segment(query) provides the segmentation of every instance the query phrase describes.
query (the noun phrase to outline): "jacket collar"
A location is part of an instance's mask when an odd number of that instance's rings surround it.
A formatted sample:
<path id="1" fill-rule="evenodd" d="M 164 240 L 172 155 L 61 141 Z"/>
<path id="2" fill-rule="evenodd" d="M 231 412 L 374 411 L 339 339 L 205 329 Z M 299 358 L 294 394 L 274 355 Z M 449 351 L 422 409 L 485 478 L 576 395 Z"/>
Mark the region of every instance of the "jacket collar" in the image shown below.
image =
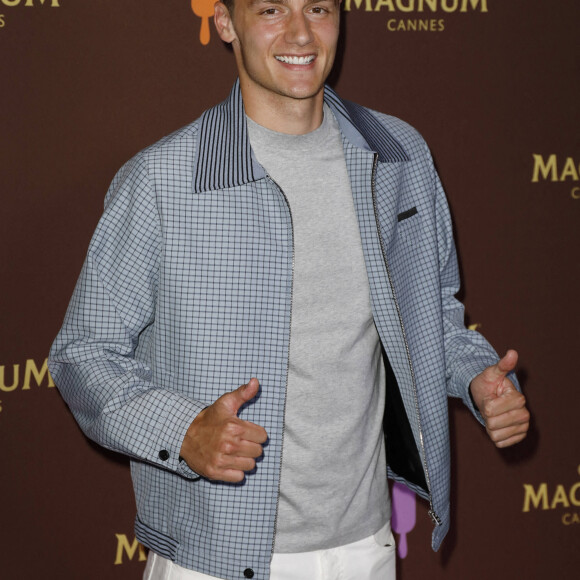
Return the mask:
<path id="1" fill-rule="evenodd" d="M 234 187 L 265 177 L 264 170 L 252 153 L 248 133 L 244 107 L 238 79 L 226 100 L 204 112 L 200 119 L 199 145 L 197 149 L 196 170 L 193 186 L 196 193 L 204 191 Z M 354 103 L 342 100 L 329 86 L 325 86 L 324 100 L 334 113 L 343 134 L 354 146 L 377 153 L 379 161 L 384 163 L 408 161 L 409 159 L 403 147 L 391 133 L 379 122 L 371 111 Z"/>

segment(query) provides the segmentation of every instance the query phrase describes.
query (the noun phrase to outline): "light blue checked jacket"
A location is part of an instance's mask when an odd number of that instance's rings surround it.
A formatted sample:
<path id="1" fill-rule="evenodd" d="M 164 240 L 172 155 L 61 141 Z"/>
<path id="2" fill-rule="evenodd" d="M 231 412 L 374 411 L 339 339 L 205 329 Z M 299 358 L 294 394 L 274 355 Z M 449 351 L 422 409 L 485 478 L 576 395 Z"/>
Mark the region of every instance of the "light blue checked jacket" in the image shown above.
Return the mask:
<path id="1" fill-rule="evenodd" d="M 107 195 L 104 214 L 96 230 L 62 328 L 52 348 L 49 363 L 51 374 L 86 435 L 107 448 L 129 455 L 137 505 L 136 534 L 144 545 L 182 566 L 225 579 L 268 579 L 277 508 L 292 305 L 293 245 L 292 215 L 285 197 L 256 160 L 250 147 L 238 82 L 226 101 L 204 113 L 198 120 L 138 154 L 118 172 Z M 390 477 L 404 483 L 429 501 L 434 522 L 433 547 L 437 549 L 449 527 L 449 456 L 447 396 L 461 397 L 475 414 L 467 389 L 475 375 L 499 359 L 482 335 L 464 328 L 462 306 L 454 297 L 459 287 L 457 262 L 446 200 L 426 145 L 418 133 L 401 121 L 342 100 L 327 86 L 324 96 L 340 125 L 368 275 L 375 322 L 387 357 L 388 390 L 385 423 Z M 270 436 L 263 459 L 241 485 L 212 482 L 198 476 L 178 457 L 184 434 L 200 410 L 255 375 L 262 382 L 259 398 L 242 410 L 241 417 L 263 426 Z M 337 406 L 348 413 L 348 400 Z"/>

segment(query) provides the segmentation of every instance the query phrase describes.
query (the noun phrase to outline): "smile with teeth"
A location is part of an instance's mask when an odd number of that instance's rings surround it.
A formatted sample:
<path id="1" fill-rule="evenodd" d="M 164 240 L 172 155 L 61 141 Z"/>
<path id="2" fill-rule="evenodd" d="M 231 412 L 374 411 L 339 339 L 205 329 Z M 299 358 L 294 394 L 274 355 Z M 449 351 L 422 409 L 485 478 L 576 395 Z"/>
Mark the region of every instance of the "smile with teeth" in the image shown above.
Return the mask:
<path id="1" fill-rule="evenodd" d="M 309 55 L 307 56 L 274 56 L 279 61 L 287 64 L 296 65 L 307 65 L 311 63 L 315 59 L 315 55 Z"/>

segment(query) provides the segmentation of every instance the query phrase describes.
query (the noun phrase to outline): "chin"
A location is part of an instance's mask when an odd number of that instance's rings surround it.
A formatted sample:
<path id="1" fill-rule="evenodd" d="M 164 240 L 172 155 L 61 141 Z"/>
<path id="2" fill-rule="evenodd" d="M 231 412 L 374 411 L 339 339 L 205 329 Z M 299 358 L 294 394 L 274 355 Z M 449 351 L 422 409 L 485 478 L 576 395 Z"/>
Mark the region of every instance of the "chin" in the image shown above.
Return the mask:
<path id="1" fill-rule="evenodd" d="M 287 90 L 282 92 L 283 95 L 291 98 L 303 100 L 312 98 L 318 95 L 323 89 L 324 84 L 323 82 L 315 86 L 298 86 L 288 87 Z"/>

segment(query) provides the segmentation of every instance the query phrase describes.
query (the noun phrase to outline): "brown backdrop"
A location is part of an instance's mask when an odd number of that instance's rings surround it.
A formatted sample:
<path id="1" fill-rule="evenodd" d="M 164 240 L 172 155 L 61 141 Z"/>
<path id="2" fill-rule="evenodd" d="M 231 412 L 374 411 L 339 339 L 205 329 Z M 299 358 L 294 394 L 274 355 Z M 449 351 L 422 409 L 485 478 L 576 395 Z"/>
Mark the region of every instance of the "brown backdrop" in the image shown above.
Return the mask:
<path id="1" fill-rule="evenodd" d="M 405 119 L 421 131 L 432 148 L 454 214 L 469 324 L 477 324 L 499 351 L 516 346 L 521 354 L 520 376 L 533 414 L 533 431 L 525 443 L 509 451 L 498 452 L 460 404 L 451 403 L 454 472 L 452 531 L 439 554 L 429 551 L 430 523 L 423 502 L 417 504 L 417 523 L 409 533 L 409 554 L 399 562 L 399 578 L 570 578 L 578 576 L 580 523 L 579 330 L 579 275 L 578 271 L 580 188 L 578 2 L 574 0 L 364 0 L 344 4 L 342 50 L 332 82 L 343 96 Z M 209 44 L 200 43 L 201 20 L 193 13 L 189 0 L 0 0 L 1 229 L 0 438 L 1 443 L 0 578 L 139 578 L 144 565 L 133 532 L 134 504 L 126 459 L 102 451 L 83 438 L 43 368 L 48 349 L 60 325 L 110 180 L 120 165 L 140 149 L 197 117 L 203 110 L 226 96 L 236 74 L 232 56 L 211 29 Z"/>

